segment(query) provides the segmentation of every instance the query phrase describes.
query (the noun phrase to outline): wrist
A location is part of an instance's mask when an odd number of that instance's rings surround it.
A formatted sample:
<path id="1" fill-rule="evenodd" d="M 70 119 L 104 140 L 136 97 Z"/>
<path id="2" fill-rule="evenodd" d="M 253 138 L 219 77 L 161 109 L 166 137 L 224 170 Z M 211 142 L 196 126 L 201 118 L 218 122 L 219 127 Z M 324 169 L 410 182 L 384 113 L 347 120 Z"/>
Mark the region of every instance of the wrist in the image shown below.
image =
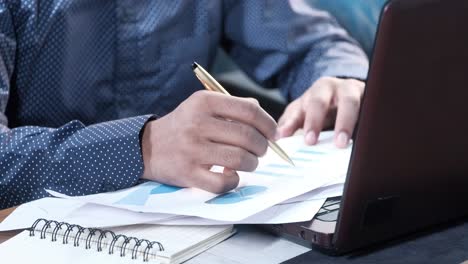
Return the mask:
<path id="1" fill-rule="evenodd" d="M 141 131 L 140 138 L 141 151 L 143 163 L 143 173 L 141 177 L 141 179 L 145 179 L 147 180 L 151 178 L 151 166 L 150 166 L 153 149 L 152 148 L 154 143 L 153 142 L 154 134 L 156 130 L 155 128 L 157 121 L 155 118 L 151 120 L 150 120 L 146 123 Z"/>

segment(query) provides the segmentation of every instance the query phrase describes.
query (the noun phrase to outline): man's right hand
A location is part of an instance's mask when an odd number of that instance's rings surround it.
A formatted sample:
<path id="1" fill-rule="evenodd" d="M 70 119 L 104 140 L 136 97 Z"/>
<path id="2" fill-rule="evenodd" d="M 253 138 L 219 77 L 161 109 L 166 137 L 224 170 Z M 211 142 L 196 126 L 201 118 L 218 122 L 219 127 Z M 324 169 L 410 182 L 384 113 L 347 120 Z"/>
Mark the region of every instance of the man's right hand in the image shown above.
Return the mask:
<path id="1" fill-rule="evenodd" d="M 266 113 L 255 100 L 229 96 L 218 93 L 206 91 L 200 91 L 195 93 L 177 107 L 174 111 L 163 117 L 147 124 L 144 130 L 142 140 L 142 147 L 144 166 L 144 174 L 141 178 L 182 187 L 195 187 L 215 193 L 222 193 L 237 187 L 239 180 L 236 170 L 245 171 L 252 171 L 256 169 L 259 157 L 265 154 L 268 144 L 267 139 L 274 140 L 277 126 L 273 118 Z M 223 173 L 210 172 L 210 169 L 214 164 L 225 168 Z"/>

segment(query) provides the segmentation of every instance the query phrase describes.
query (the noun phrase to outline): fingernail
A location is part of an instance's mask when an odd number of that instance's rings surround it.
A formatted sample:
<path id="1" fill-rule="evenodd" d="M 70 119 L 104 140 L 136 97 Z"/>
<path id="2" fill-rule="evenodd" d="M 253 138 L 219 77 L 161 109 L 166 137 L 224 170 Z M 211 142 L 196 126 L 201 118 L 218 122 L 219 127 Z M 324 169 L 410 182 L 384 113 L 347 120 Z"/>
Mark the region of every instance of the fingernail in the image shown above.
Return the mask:
<path id="1" fill-rule="evenodd" d="M 337 137 L 336 139 L 336 143 L 338 147 L 342 148 L 347 147 L 347 146 L 349 142 L 349 137 L 347 133 L 345 132 L 340 132 Z"/>
<path id="2" fill-rule="evenodd" d="M 314 131 L 311 131 L 307 132 L 307 133 L 305 137 L 306 144 L 310 145 L 314 145 L 317 141 L 316 135 Z"/>

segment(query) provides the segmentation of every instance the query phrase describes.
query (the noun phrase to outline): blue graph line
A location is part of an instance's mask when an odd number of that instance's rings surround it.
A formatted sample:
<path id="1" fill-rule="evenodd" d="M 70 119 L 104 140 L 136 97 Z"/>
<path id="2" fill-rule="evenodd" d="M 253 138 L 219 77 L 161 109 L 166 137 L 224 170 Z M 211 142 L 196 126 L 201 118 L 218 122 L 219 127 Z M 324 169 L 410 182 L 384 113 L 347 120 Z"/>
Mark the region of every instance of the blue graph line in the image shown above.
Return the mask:
<path id="1" fill-rule="evenodd" d="M 150 196 L 153 195 L 169 193 L 177 191 L 183 188 L 176 187 L 157 183 L 153 182 L 148 182 L 140 185 L 137 189 L 121 199 L 114 204 L 133 205 L 141 206 L 145 205 Z"/>
<path id="2" fill-rule="evenodd" d="M 253 172 L 256 174 L 259 174 L 272 177 L 277 177 L 294 178 L 303 178 L 303 176 L 297 175 L 287 174 L 283 173 L 279 173 L 268 171 L 259 171 L 261 170 Z"/>
<path id="3" fill-rule="evenodd" d="M 324 155 L 327 153 L 323 152 L 309 149 L 301 149 L 297 152 L 300 153 L 302 153 L 316 155 Z"/>
<path id="4" fill-rule="evenodd" d="M 295 157 L 290 158 L 294 161 L 301 162 L 315 162 L 316 160 L 308 158 L 303 158 Z"/>
<path id="5" fill-rule="evenodd" d="M 287 177 L 288 175 L 280 173 L 277 173 L 269 171 L 256 171 L 253 173 L 257 174 L 261 174 L 266 176 L 279 177 Z"/>
<path id="6" fill-rule="evenodd" d="M 267 190 L 268 188 L 264 186 L 250 185 L 252 186 L 246 186 L 238 188 L 234 191 L 219 195 L 205 202 L 205 203 L 210 204 L 230 204 L 237 203 L 254 198 L 251 196 L 254 196 L 263 192 Z"/>
<path id="7" fill-rule="evenodd" d="M 147 202 L 150 193 L 155 186 L 159 186 L 161 184 L 153 183 L 146 183 L 141 185 L 137 188 L 137 189 L 121 199 L 121 200 L 117 201 L 116 204 L 133 205 L 143 205 Z"/>
<path id="8" fill-rule="evenodd" d="M 155 194 L 159 194 L 170 193 L 175 192 L 181 189 L 183 189 L 182 188 L 163 184 L 151 190 L 150 194 L 152 195 Z"/>

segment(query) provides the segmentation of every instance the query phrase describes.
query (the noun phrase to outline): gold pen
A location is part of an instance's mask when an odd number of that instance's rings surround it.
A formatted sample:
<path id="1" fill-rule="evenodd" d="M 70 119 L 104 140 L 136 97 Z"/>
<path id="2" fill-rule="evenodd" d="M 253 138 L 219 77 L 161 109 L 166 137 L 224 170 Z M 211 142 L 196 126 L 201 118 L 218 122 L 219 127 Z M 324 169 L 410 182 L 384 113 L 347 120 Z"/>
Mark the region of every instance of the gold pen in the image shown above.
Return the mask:
<path id="1" fill-rule="evenodd" d="M 210 74 L 198 64 L 195 61 L 192 65 L 192 68 L 196 76 L 205 87 L 207 89 L 211 91 L 219 92 L 228 95 L 230 95 Z M 270 148 L 274 151 L 283 159 L 292 165 L 295 166 L 293 162 L 286 153 L 286 152 L 279 147 L 276 143 L 269 140 L 268 139 L 268 144 Z"/>

